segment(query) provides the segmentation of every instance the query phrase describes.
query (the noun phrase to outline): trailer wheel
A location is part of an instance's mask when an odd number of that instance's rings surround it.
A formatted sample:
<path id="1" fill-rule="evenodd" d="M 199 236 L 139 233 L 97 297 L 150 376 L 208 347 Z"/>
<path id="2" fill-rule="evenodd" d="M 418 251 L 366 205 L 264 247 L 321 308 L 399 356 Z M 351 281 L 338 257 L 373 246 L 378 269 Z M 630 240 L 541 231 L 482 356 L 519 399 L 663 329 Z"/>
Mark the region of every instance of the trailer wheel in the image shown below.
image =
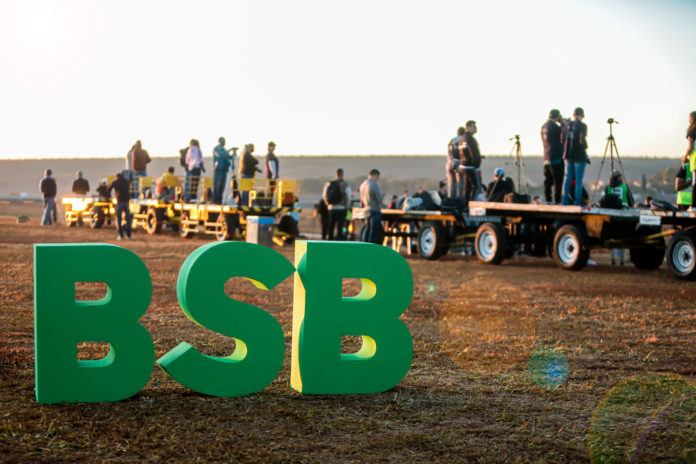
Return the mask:
<path id="1" fill-rule="evenodd" d="M 664 260 L 665 254 L 665 247 L 647 247 L 645 248 L 636 248 L 630 249 L 630 259 L 637 269 L 652 270 L 659 268 Z"/>
<path id="2" fill-rule="evenodd" d="M 193 237 L 193 232 L 188 228 L 189 215 L 185 213 L 182 213 L 179 225 L 178 233 L 181 238 L 185 238 L 187 239 Z"/>
<path id="3" fill-rule="evenodd" d="M 160 233 L 162 225 L 163 218 L 160 210 L 153 208 L 149 208 L 147 212 L 146 221 L 146 227 L 148 234 L 152 235 Z"/>
<path id="4" fill-rule="evenodd" d="M 72 219 L 71 215 L 67 214 L 65 216 L 65 222 L 66 226 L 71 227 L 75 227 L 77 223 L 77 219 L 73 220 Z"/>
<path id="5" fill-rule="evenodd" d="M 667 262 L 669 267 L 673 274 L 682 279 L 688 280 L 692 280 L 696 279 L 696 235 L 689 231 L 683 231 L 676 234 L 671 240 L 667 249 Z"/>
<path id="6" fill-rule="evenodd" d="M 478 228 L 475 240 L 475 248 L 477 256 L 483 263 L 496 265 L 501 263 L 509 255 L 508 251 L 506 232 L 501 224 L 488 222 L 483 224 Z"/>
<path id="7" fill-rule="evenodd" d="M 572 225 L 563 225 L 556 233 L 553 245 L 553 257 L 555 262 L 561 267 L 568 270 L 580 270 L 586 265 L 589 258 L 589 251 L 586 247 L 588 240 L 585 232 L 576 226 Z"/>
<path id="8" fill-rule="evenodd" d="M 102 207 L 96 207 L 92 209 L 92 213 L 90 217 L 90 227 L 94 229 L 101 228 L 104 223 L 105 219 L 105 215 L 104 211 Z"/>
<path id="9" fill-rule="evenodd" d="M 218 226 L 216 230 L 215 236 L 218 241 L 224 241 L 230 239 L 229 231 L 228 229 L 228 225 L 225 214 L 220 213 L 216 222 L 217 222 Z"/>
<path id="10" fill-rule="evenodd" d="M 435 260 L 447 252 L 447 241 L 446 232 L 441 224 L 437 222 L 432 222 L 428 221 L 423 224 L 420 229 L 418 235 L 418 249 L 421 257 L 431 260 Z"/>

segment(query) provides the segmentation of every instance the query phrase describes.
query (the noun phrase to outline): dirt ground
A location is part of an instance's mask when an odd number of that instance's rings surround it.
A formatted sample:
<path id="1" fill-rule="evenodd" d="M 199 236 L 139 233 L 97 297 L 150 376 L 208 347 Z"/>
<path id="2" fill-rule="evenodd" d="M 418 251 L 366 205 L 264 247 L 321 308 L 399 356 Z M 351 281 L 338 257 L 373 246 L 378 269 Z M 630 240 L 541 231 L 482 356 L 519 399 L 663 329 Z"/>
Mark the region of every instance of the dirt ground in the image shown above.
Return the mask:
<path id="1" fill-rule="evenodd" d="M 484 266 L 474 257 L 450 254 L 435 263 L 407 256 L 415 281 L 413 301 L 403 317 L 414 338 L 414 355 L 411 370 L 397 387 L 380 395 L 304 396 L 289 388 L 292 296 L 292 278 L 267 293 L 244 281 L 227 288 L 236 298 L 263 307 L 280 321 L 286 336 L 286 357 L 279 377 L 263 391 L 243 398 L 213 398 L 191 392 L 155 367 L 150 382 L 139 394 L 118 403 L 37 405 L 34 396 L 33 339 L 33 244 L 60 242 L 117 242 L 115 229 L 38 227 L 39 206 L 0 204 L 0 403 L 0 459 L 4 462 L 323 462 L 551 462 L 696 462 L 696 351 L 696 283 L 678 281 L 663 267 L 655 271 L 639 271 L 631 266 L 610 266 L 608 254 L 592 253 L 598 265 L 579 272 L 562 272 L 548 259 L 517 257 L 498 266 Z M 152 336 L 158 358 L 185 339 L 206 354 L 219 356 L 231 353 L 233 342 L 190 321 L 178 306 L 175 286 L 179 268 L 190 252 L 210 241 L 206 236 L 183 240 L 168 232 L 154 237 L 137 230 L 134 241 L 117 243 L 135 252 L 146 264 L 152 276 L 153 294 L 150 308 L 141 320 Z M 78 352 L 83 359 L 103 355 L 104 347 L 85 343 Z M 300 229 L 311 230 L 317 225 L 305 217 Z M 292 246 L 276 249 L 292 260 Z M 17 224 L 16 215 L 27 214 L 30 222 Z"/>

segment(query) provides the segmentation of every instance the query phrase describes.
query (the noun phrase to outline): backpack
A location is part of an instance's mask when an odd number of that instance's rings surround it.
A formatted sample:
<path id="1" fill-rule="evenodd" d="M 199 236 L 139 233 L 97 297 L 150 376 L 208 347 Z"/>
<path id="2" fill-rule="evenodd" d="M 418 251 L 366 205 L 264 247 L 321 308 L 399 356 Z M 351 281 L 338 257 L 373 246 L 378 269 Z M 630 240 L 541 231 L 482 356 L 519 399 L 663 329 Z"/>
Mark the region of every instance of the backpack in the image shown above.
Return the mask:
<path id="1" fill-rule="evenodd" d="M 336 205 L 341 203 L 344 197 L 344 193 L 342 188 L 340 179 L 335 179 L 330 181 L 327 189 L 327 199 L 329 205 Z"/>
<path id="2" fill-rule="evenodd" d="M 454 138 L 453 138 L 449 141 L 448 146 L 448 157 L 451 159 L 459 160 L 459 150 L 457 144 L 454 143 Z"/>
<path id="3" fill-rule="evenodd" d="M 509 192 L 504 197 L 504 203 L 526 204 L 530 204 L 531 200 L 530 195 L 526 194 L 520 194 L 516 192 Z"/>
<path id="4" fill-rule="evenodd" d="M 186 155 L 188 151 L 188 147 L 186 148 L 180 149 L 179 152 L 180 153 L 179 162 L 182 167 L 187 168 L 186 157 Z"/>
<path id="5" fill-rule="evenodd" d="M 606 193 L 600 200 L 600 207 L 604 208 L 617 209 L 623 209 L 623 204 L 619 196 L 613 193 Z"/>

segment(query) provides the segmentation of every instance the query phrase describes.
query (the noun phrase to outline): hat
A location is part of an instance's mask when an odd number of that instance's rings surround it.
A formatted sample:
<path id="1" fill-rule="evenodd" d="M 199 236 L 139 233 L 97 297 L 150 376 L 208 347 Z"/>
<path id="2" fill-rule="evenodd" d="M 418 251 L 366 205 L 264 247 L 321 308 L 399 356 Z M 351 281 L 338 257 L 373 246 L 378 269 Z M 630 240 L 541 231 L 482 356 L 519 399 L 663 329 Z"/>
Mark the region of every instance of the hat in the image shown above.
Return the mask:
<path id="1" fill-rule="evenodd" d="M 496 168 L 494 172 L 494 176 L 497 177 L 501 177 L 505 175 L 505 173 L 503 169 L 501 168 Z"/>
<path id="2" fill-rule="evenodd" d="M 612 178 L 616 178 L 624 176 L 623 175 L 623 173 L 621 171 L 617 170 L 615 170 L 612 175 Z"/>

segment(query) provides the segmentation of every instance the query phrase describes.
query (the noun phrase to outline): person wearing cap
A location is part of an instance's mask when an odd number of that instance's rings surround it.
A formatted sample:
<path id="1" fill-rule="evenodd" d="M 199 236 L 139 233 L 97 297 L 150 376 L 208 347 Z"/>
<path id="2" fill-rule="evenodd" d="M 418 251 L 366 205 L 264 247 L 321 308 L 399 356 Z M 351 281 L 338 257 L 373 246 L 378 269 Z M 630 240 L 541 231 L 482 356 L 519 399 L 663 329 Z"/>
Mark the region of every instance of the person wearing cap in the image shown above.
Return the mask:
<path id="1" fill-rule="evenodd" d="M 100 180 L 100 182 L 98 186 L 97 185 L 96 191 L 98 195 L 100 200 L 104 200 L 106 201 L 110 200 L 110 192 L 108 188 L 108 179 L 105 177 Z"/>
<path id="2" fill-rule="evenodd" d="M 586 165 L 590 163 L 587 154 L 587 127 L 582 121 L 584 118 L 584 111 L 581 107 L 577 107 L 573 112 L 574 119 L 568 123 L 565 133 L 563 160 L 565 160 L 565 176 L 562 201 L 562 205 L 570 205 L 571 185 L 575 180 L 574 193 L 575 205 L 582 206 L 582 199 L 583 181 Z"/>
<path id="3" fill-rule="evenodd" d="M 229 151 L 225 147 L 225 137 L 220 137 L 216 146 L 213 151 L 214 181 L 213 202 L 217 204 L 221 204 L 223 199 L 223 194 L 225 189 L 227 176 L 231 168 L 234 173 L 234 166 L 238 148 L 233 146 Z M 233 154 L 229 154 L 231 150 Z"/>
<path id="4" fill-rule="evenodd" d="M 544 193 L 547 204 L 555 203 L 560 205 L 562 198 L 562 190 L 565 167 L 563 162 L 562 125 L 561 112 L 557 109 L 552 109 L 549 114 L 548 120 L 544 123 L 541 129 L 541 135 L 544 152 Z"/>
<path id="5" fill-rule="evenodd" d="M 492 202 L 504 202 L 504 196 L 515 191 L 514 182 L 510 178 L 505 176 L 505 171 L 501 168 L 496 168 L 494 172 L 494 181 L 490 182 L 487 189 L 487 201 Z"/>
<path id="6" fill-rule="evenodd" d="M 72 185 L 72 193 L 79 195 L 85 195 L 89 192 L 90 188 L 87 180 L 83 178 L 83 172 L 78 170 L 76 174 L 76 178 Z"/>
<path id="7" fill-rule="evenodd" d="M 613 194 L 619 197 L 624 208 L 633 207 L 635 203 L 632 193 L 629 187 L 624 181 L 624 177 L 621 171 L 615 169 L 610 179 L 609 184 L 606 188 L 606 194 Z"/>
<path id="8" fill-rule="evenodd" d="M 52 176 L 52 170 L 46 168 L 45 175 L 41 180 L 39 186 L 40 192 L 41 192 L 44 205 L 44 210 L 41 225 L 46 226 L 51 225 L 55 222 L 57 225 L 57 218 L 55 212 L 56 205 L 55 203 L 55 199 L 57 192 L 57 185 L 55 180 Z"/>

